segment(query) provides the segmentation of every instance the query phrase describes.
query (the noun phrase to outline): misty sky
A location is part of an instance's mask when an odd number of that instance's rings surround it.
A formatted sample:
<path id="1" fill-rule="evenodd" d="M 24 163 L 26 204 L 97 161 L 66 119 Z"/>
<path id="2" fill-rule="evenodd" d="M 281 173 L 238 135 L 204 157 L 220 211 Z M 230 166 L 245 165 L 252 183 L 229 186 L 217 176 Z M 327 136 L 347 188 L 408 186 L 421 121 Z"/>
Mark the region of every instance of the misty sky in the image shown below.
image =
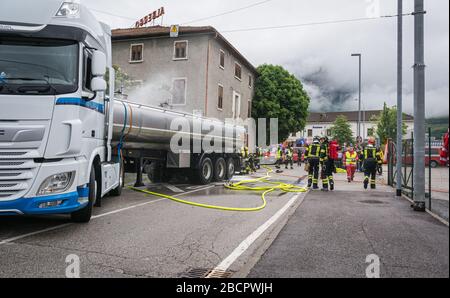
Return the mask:
<path id="1" fill-rule="evenodd" d="M 376 0 L 273 0 L 257 6 L 228 15 L 191 23 L 192 21 L 256 3 L 263 0 L 132 0 L 128 1 L 116 0 L 82 0 L 83 3 L 91 8 L 126 17 L 120 18 L 94 11 L 99 18 L 115 28 L 124 28 L 131 27 L 137 19 L 162 6 L 165 7 L 164 25 L 176 24 L 197 26 L 204 25 L 214 26 L 256 66 L 263 63 L 280 64 L 296 75 L 304 84 L 312 99 L 311 111 L 356 110 L 358 67 L 357 58 L 351 57 L 350 53 L 357 52 L 363 53 L 363 101 L 365 109 L 381 109 L 384 101 L 391 105 L 396 105 L 396 18 L 374 20 L 352 23 L 322 25 L 283 29 L 242 32 L 225 32 L 231 30 L 260 27 L 288 25 L 373 16 Z M 427 13 L 426 18 L 427 109 L 427 116 L 448 116 L 449 109 L 449 0 L 425 0 Z M 404 110 L 409 113 L 413 112 L 412 80 L 413 76 L 413 16 L 406 16 L 404 22 Z M 397 0 L 379 0 L 379 15 L 396 15 Z M 404 13 L 413 12 L 414 0 L 404 0 Z"/>

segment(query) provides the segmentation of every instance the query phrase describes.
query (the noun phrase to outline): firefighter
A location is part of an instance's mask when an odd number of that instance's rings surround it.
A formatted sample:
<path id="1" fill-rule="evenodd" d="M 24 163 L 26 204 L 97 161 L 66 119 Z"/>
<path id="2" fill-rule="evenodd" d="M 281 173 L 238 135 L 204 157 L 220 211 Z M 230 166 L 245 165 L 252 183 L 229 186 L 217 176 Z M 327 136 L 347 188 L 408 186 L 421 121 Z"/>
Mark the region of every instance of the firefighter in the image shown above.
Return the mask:
<path id="1" fill-rule="evenodd" d="M 383 168 L 384 154 L 380 147 L 377 147 L 377 171 L 380 176 L 383 175 Z"/>
<path id="2" fill-rule="evenodd" d="M 364 166 L 364 172 L 365 176 L 364 183 L 364 188 L 367 189 L 369 184 L 370 179 L 370 183 L 371 189 L 376 189 L 376 175 L 378 163 L 380 156 L 376 147 L 375 146 L 375 138 L 369 138 L 367 147 L 363 150 Z"/>
<path id="3" fill-rule="evenodd" d="M 248 147 L 245 146 L 241 148 L 241 154 L 243 162 L 244 168 L 243 172 L 245 173 L 243 174 L 250 174 L 251 172 L 250 162 L 249 157 L 249 152 Z"/>
<path id="4" fill-rule="evenodd" d="M 327 137 L 322 137 L 320 140 L 320 162 L 321 170 L 320 174 L 322 181 L 322 191 L 328 191 L 329 189 L 329 174 L 333 170 L 332 168 L 330 172 L 330 170 L 328 166 L 329 164 L 329 141 Z"/>
<path id="5" fill-rule="evenodd" d="M 277 147 L 276 156 L 276 168 L 279 169 L 281 168 L 281 164 L 283 163 L 283 154 L 282 145 L 279 145 L 278 149 Z"/>
<path id="6" fill-rule="evenodd" d="M 319 170 L 320 160 L 320 149 L 321 151 L 320 138 L 318 137 L 314 137 L 313 142 L 306 150 L 305 156 L 307 160 L 308 166 L 309 164 L 308 181 L 308 185 L 309 189 L 312 186 L 314 190 L 318 189 Z"/>
<path id="7" fill-rule="evenodd" d="M 260 162 L 263 155 L 262 153 L 262 149 L 260 147 L 256 147 L 256 151 L 254 155 L 254 159 L 253 162 L 255 170 L 255 172 L 261 168 Z"/>
<path id="8" fill-rule="evenodd" d="M 288 147 L 285 151 L 285 158 L 286 156 L 285 165 L 285 169 L 288 169 L 289 164 L 292 171 L 293 169 L 293 151 L 292 147 Z"/>
<path id="9" fill-rule="evenodd" d="M 334 190 L 335 186 L 333 174 L 337 172 L 336 167 L 336 161 L 338 160 L 339 156 L 338 157 L 339 146 L 338 142 L 336 140 L 332 140 L 328 145 L 328 160 L 326 164 L 326 173 L 325 173 L 328 178 L 330 189 L 332 191 Z"/>
<path id="10" fill-rule="evenodd" d="M 350 183 L 355 180 L 354 179 L 355 174 L 358 160 L 358 155 L 356 151 L 354 149 L 353 145 L 349 145 L 347 152 L 345 154 L 344 161 L 344 165 L 347 171 L 347 178 L 349 183 Z"/>

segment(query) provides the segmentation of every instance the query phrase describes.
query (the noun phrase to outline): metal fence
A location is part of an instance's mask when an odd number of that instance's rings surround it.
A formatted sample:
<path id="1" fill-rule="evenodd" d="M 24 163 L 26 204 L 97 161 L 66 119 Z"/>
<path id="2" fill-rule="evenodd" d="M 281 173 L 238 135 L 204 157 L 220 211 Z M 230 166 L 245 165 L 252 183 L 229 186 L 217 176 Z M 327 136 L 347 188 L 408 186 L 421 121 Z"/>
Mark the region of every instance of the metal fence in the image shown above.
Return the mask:
<path id="1" fill-rule="evenodd" d="M 405 195 L 412 198 L 414 190 L 413 176 L 414 172 L 414 139 L 403 140 L 402 165 L 402 190 Z M 397 147 L 395 142 L 390 141 L 388 146 L 389 150 L 388 159 L 388 184 L 391 186 L 396 187 L 397 181 L 396 161 Z"/>
<path id="2" fill-rule="evenodd" d="M 448 199 L 445 207 L 441 205 L 445 198 L 448 198 L 448 168 L 440 166 L 439 159 L 439 149 L 443 142 L 434 140 L 428 137 L 425 148 L 425 161 L 426 167 L 425 171 L 426 183 L 426 202 L 428 210 L 438 209 L 442 209 L 446 214 L 445 218 L 448 218 Z M 402 164 L 402 193 L 410 198 L 413 198 L 414 192 L 414 168 L 415 164 L 414 147 L 414 140 L 412 137 L 403 141 Z M 387 158 L 388 164 L 388 175 L 387 179 L 390 186 L 396 187 L 397 176 L 396 167 L 396 143 L 393 141 L 389 141 Z"/>

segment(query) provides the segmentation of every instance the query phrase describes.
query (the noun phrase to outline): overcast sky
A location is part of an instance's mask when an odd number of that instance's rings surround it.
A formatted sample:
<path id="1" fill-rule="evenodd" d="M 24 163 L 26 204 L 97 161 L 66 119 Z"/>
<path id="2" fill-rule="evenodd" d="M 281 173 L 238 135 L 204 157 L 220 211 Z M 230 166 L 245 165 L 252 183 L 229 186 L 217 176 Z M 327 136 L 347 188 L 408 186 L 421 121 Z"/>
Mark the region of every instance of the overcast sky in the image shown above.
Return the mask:
<path id="1" fill-rule="evenodd" d="M 256 6 L 227 15 L 193 23 L 189 22 L 254 4 L 264 0 L 129 0 L 81 0 L 91 8 L 126 17 L 120 18 L 98 12 L 94 12 L 100 19 L 115 28 L 127 28 L 134 24 L 133 20 L 138 19 L 161 6 L 165 7 L 164 25 L 188 23 L 193 26 L 212 25 L 217 29 L 247 57 L 256 66 L 265 63 L 282 65 L 301 79 L 312 99 L 311 111 L 357 110 L 358 59 L 349 55 L 355 51 L 363 54 L 363 104 L 366 109 L 381 109 L 384 101 L 391 105 L 396 105 L 396 18 L 372 20 L 352 23 L 332 24 L 280 29 L 243 32 L 225 32 L 229 30 L 273 26 L 278 26 L 373 16 L 377 14 L 377 8 L 380 15 L 389 15 L 396 14 L 397 0 L 273 0 Z M 427 75 L 426 111 L 428 116 L 449 116 L 449 0 L 425 0 L 426 10 L 426 53 Z M 404 20 L 404 100 L 405 112 L 413 113 L 412 79 L 413 75 L 413 16 L 406 16 Z M 404 0 L 404 13 L 413 12 L 414 0 Z"/>

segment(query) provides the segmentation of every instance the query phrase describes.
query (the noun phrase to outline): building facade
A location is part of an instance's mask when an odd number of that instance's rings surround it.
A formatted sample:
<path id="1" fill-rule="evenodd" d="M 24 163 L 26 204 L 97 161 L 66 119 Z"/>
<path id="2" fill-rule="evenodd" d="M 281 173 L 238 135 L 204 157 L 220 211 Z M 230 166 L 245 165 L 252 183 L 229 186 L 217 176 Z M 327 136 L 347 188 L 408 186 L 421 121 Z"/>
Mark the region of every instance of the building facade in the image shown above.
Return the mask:
<path id="1" fill-rule="evenodd" d="M 358 111 L 353 111 L 349 112 L 341 112 L 319 113 L 310 113 L 308 117 L 304 131 L 298 133 L 294 136 L 291 137 L 295 139 L 304 138 L 311 140 L 315 136 L 331 136 L 331 129 L 337 117 L 342 115 L 347 118 L 351 127 L 354 136 L 357 137 Z M 371 136 L 375 135 L 377 123 L 374 119 L 374 117 L 379 116 L 382 111 L 380 110 L 375 110 L 371 111 L 366 111 L 362 113 L 361 130 L 361 136 L 365 141 Z M 414 129 L 414 118 L 409 115 L 405 115 L 404 122 L 407 126 L 407 132 L 405 137 L 410 137 Z"/>
<path id="2" fill-rule="evenodd" d="M 179 111 L 220 119 L 235 118 L 247 119 L 251 114 L 251 109 L 254 92 L 254 84 L 257 74 L 256 68 L 226 40 L 221 34 L 211 27 L 180 27 L 178 38 L 170 38 L 170 28 L 157 26 L 145 28 L 121 29 L 113 30 L 113 64 L 119 66 L 123 72 L 129 75 L 137 84 L 132 90 L 125 90 L 129 100 L 145 104 L 163 107 Z"/>

